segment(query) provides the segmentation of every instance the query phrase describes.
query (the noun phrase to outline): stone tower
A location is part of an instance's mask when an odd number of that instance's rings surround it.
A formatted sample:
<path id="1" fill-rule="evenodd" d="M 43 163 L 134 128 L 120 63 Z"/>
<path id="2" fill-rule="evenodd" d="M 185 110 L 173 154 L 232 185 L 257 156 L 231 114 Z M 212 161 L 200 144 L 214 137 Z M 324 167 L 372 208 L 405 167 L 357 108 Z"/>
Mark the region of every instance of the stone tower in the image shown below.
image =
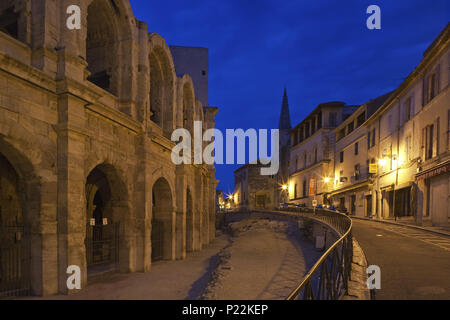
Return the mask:
<path id="1" fill-rule="evenodd" d="M 290 132 L 292 128 L 290 119 L 290 115 L 287 92 L 287 90 L 285 87 L 283 97 L 280 117 L 279 124 L 279 128 L 280 140 L 279 138 L 280 147 L 279 151 L 280 167 L 277 177 L 278 186 L 280 190 L 275 194 L 279 194 L 279 202 L 288 202 L 288 194 L 287 190 L 282 190 L 282 186 L 288 184 L 289 174 L 289 166 L 290 136 Z"/>

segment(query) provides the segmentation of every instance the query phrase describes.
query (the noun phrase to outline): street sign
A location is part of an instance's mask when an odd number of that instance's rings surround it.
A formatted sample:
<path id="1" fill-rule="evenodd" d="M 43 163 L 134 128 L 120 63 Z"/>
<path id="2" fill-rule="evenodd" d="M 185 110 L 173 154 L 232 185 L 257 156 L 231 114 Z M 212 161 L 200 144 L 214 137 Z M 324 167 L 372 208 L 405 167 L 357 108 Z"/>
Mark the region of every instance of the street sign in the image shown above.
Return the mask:
<path id="1" fill-rule="evenodd" d="M 377 174 L 378 165 L 376 163 L 372 163 L 370 164 L 369 165 L 369 173 L 373 174 Z"/>

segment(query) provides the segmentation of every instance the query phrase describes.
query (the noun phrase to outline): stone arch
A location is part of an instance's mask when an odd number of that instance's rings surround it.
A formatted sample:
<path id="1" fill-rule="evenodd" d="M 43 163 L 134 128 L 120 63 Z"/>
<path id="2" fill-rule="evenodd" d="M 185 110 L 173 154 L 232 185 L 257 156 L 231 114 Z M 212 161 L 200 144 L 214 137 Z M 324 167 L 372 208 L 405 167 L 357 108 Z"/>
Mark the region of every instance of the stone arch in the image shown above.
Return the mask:
<path id="1" fill-rule="evenodd" d="M 186 252 L 190 252 L 194 251 L 195 246 L 194 241 L 195 243 L 195 218 L 193 205 L 193 201 L 191 189 L 188 187 L 186 190 Z"/>
<path id="2" fill-rule="evenodd" d="M 173 260 L 175 252 L 175 241 L 174 226 L 175 216 L 174 199 L 171 187 L 169 183 L 165 178 L 162 177 L 157 179 L 152 188 L 152 228 L 151 232 L 152 262 L 162 260 Z"/>
<path id="3" fill-rule="evenodd" d="M 129 239 L 133 234 L 132 226 L 129 225 L 130 218 L 129 197 L 126 183 L 117 169 L 112 165 L 104 162 L 91 169 L 86 179 L 85 191 L 86 207 L 86 235 L 85 240 L 88 274 L 95 274 L 99 272 L 112 271 L 129 272 L 131 260 L 130 255 L 130 246 Z"/>
<path id="4" fill-rule="evenodd" d="M 175 84 L 176 78 L 172 55 L 167 45 L 162 37 L 155 33 L 151 33 L 149 41 L 149 54 L 150 76 L 150 120 L 152 121 L 162 128 L 164 132 L 171 134 L 175 124 Z"/>
<path id="5" fill-rule="evenodd" d="M 27 44 L 30 44 L 31 34 L 31 20 L 30 18 L 31 14 L 30 1 L 4 0 L 0 1 L 0 32 L 4 32 L 15 39 Z"/>
<path id="6" fill-rule="evenodd" d="M 131 77 L 131 73 L 124 72 L 124 68 L 132 63 L 123 59 L 132 59 L 130 40 L 134 38 L 136 21 L 129 5 L 128 1 L 116 0 L 93 0 L 88 7 L 87 12 L 86 56 L 86 60 L 88 64 L 87 69 L 90 74 L 87 79 L 91 82 L 103 89 L 119 97 L 124 96 L 124 90 L 129 90 L 131 81 L 127 77 Z"/>
<path id="7" fill-rule="evenodd" d="M 0 296 L 2 296 L 2 291 L 6 286 L 14 294 L 28 295 L 33 294 L 42 294 L 42 248 L 41 237 L 39 233 L 40 225 L 41 193 L 41 181 L 35 174 L 35 170 L 33 165 L 26 156 L 11 144 L 7 142 L 0 136 Z"/>
<path id="8" fill-rule="evenodd" d="M 179 79 L 179 106 L 179 118 L 180 116 L 179 126 L 186 129 L 190 131 L 191 135 L 193 134 L 193 127 L 195 119 L 195 112 L 196 114 L 195 105 L 195 98 L 194 85 L 192 80 L 189 75 L 185 74 L 182 78 Z"/>
<path id="9" fill-rule="evenodd" d="M 204 113 L 203 107 L 201 102 L 199 100 L 195 99 L 195 116 L 197 121 L 202 121 L 204 123 L 205 118 Z M 205 127 L 205 124 L 204 125 Z"/>

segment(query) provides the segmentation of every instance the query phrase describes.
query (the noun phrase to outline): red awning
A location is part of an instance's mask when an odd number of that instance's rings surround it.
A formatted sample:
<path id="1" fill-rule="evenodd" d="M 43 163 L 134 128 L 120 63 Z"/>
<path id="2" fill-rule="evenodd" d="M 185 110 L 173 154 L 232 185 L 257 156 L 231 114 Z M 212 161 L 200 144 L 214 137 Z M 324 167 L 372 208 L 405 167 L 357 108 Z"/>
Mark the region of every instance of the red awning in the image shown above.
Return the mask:
<path id="1" fill-rule="evenodd" d="M 446 162 L 446 163 L 441 164 L 434 167 L 430 169 L 424 171 L 416 175 L 416 180 L 422 180 L 434 177 L 435 176 L 443 174 L 450 172 L 450 162 Z"/>

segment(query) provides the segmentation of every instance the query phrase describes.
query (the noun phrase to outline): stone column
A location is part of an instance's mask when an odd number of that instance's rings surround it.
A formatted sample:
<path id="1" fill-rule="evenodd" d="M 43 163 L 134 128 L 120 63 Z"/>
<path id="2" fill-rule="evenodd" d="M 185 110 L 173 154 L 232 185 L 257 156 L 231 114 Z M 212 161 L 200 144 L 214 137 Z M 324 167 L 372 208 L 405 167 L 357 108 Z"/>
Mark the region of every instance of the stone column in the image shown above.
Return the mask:
<path id="1" fill-rule="evenodd" d="M 80 267 L 82 274 L 82 288 L 86 287 L 87 281 L 86 252 L 84 243 L 86 231 L 86 202 L 84 193 L 85 191 L 86 175 L 84 167 L 85 151 L 85 135 L 83 130 L 85 123 L 85 111 L 84 106 L 85 102 L 69 94 L 60 94 L 58 99 L 59 121 L 57 131 L 58 135 L 57 140 L 58 157 L 57 161 L 58 173 L 58 229 L 59 281 L 59 291 L 66 294 L 68 291 L 66 284 L 67 276 L 66 271 L 68 266 L 75 265 Z"/>
<path id="2" fill-rule="evenodd" d="M 205 176 L 203 176 L 202 193 L 203 202 L 202 213 L 202 243 L 203 247 L 207 246 L 209 243 L 209 177 Z"/>
<path id="3" fill-rule="evenodd" d="M 181 260 L 186 258 L 186 212 L 187 208 L 186 204 L 187 188 L 187 179 L 185 169 L 181 166 L 176 167 L 176 191 L 175 193 L 177 206 L 176 219 L 175 224 L 176 222 L 176 259 Z"/>

